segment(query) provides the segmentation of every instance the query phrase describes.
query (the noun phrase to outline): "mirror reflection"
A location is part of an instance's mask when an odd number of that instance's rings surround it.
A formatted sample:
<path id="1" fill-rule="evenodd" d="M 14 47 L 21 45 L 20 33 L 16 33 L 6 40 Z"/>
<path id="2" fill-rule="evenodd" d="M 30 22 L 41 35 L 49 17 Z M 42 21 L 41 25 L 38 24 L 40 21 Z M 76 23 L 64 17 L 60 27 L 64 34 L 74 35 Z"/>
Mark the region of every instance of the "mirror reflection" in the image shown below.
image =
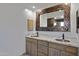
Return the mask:
<path id="1" fill-rule="evenodd" d="M 40 15 L 40 27 L 44 27 L 45 28 L 46 27 L 48 31 L 64 31 L 64 10 L 61 10 L 53 12 Z"/>
<path id="2" fill-rule="evenodd" d="M 39 12 L 37 10 L 36 15 L 36 30 L 39 31 L 52 31 L 65 32 L 69 32 L 70 30 L 70 7 L 68 5 L 62 4 L 61 4 L 47 8 L 43 9 Z"/>

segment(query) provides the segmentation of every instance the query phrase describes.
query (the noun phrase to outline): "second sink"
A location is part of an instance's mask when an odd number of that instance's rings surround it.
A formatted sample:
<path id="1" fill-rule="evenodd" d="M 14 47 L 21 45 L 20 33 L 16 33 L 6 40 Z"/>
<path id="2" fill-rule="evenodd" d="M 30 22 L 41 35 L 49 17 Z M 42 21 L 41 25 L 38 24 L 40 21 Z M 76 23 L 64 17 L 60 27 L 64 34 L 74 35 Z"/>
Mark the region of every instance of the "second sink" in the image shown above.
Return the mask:
<path id="1" fill-rule="evenodd" d="M 57 39 L 55 40 L 57 41 L 66 42 L 71 42 L 69 40 Z"/>

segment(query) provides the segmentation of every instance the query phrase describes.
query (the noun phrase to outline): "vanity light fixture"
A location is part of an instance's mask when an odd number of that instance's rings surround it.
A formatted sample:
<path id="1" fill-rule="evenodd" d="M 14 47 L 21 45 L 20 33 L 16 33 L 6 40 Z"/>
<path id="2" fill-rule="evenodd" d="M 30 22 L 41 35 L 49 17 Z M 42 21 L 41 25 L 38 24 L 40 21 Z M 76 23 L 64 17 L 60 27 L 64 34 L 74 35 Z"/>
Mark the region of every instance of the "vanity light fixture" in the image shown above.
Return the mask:
<path id="1" fill-rule="evenodd" d="M 35 9 L 37 7 L 33 6 L 32 8 Z"/>
<path id="2" fill-rule="evenodd" d="M 61 10 L 58 11 L 61 12 Z"/>
<path id="3" fill-rule="evenodd" d="M 56 24 L 58 23 L 54 22 L 54 26 L 58 25 Z"/>
<path id="4" fill-rule="evenodd" d="M 65 3 L 65 5 L 68 5 L 68 3 Z"/>
<path id="5" fill-rule="evenodd" d="M 55 16 L 54 19 L 57 19 Z"/>

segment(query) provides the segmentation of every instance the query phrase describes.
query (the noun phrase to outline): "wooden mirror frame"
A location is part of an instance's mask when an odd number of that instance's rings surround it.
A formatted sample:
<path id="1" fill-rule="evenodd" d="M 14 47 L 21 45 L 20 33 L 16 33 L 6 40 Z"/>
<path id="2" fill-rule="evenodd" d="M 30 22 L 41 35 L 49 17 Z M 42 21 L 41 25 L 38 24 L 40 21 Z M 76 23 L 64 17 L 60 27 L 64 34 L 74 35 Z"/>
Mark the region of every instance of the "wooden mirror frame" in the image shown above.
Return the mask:
<path id="1" fill-rule="evenodd" d="M 79 11 L 77 9 L 76 14 L 76 31 L 78 34 L 79 24 L 79 18 L 78 13 Z"/>
<path id="2" fill-rule="evenodd" d="M 39 29 L 44 27 L 40 27 L 40 15 L 48 13 L 53 12 L 60 10 L 64 10 L 64 28 L 67 29 L 63 31 L 67 32 L 65 31 L 70 31 L 70 8 L 67 4 L 66 6 L 63 2 L 63 4 L 61 4 L 51 7 L 43 9 L 41 12 L 38 12 L 37 10 L 36 15 L 36 31 L 42 31 L 44 30 L 41 30 Z M 46 27 L 46 29 L 44 31 L 48 31 Z"/>

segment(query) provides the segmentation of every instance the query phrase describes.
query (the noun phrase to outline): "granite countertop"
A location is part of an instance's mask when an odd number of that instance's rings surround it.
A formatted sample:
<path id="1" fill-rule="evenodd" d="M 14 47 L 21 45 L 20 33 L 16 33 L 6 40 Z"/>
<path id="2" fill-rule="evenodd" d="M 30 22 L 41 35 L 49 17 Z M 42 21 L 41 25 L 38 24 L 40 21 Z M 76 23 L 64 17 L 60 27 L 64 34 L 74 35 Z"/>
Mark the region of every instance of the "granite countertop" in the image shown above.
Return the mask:
<path id="1" fill-rule="evenodd" d="M 51 38 L 47 37 L 49 38 L 45 37 L 34 37 L 26 36 L 26 38 L 33 38 L 38 40 L 42 40 L 50 42 L 53 42 L 66 45 L 75 47 L 79 47 L 79 46 L 78 42 L 74 42 L 70 41 L 71 42 L 66 42 L 56 41 L 56 39 L 61 39 L 59 38 L 54 38 L 56 37 Z M 67 40 L 68 40 L 68 39 L 67 38 Z"/>

